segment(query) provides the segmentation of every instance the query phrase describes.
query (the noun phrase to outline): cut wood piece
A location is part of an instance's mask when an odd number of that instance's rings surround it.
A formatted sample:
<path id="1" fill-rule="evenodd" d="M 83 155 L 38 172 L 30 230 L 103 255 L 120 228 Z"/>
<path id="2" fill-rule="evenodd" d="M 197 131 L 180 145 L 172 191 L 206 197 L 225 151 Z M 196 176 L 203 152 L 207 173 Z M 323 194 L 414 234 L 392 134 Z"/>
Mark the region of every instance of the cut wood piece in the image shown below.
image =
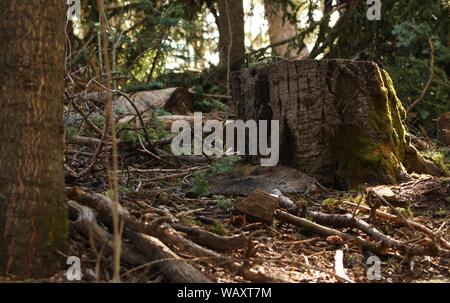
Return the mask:
<path id="1" fill-rule="evenodd" d="M 274 212 L 278 205 L 278 198 L 268 193 L 258 189 L 251 194 L 247 197 L 242 199 L 236 205 L 236 211 L 244 214 L 250 218 L 255 220 L 262 221 L 268 224 L 272 224 Z"/>
<path id="2" fill-rule="evenodd" d="M 262 120 L 269 115 L 269 119 L 278 120 L 280 124 L 280 163 L 295 168 L 315 178 L 323 184 L 341 188 L 354 187 L 363 183 L 373 184 L 394 183 L 403 180 L 407 172 L 440 174 L 439 170 L 431 163 L 425 160 L 411 144 L 405 121 L 406 115 L 402 105 L 396 94 L 391 78 L 386 71 L 381 69 L 373 62 L 341 60 L 306 60 L 284 61 L 257 69 L 246 69 L 233 75 L 233 99 L 238 105 L 238 117 L 247 120 Z"/>
<path id="3" fill-rule="evenodd" d="M 183 87 L 176 87 L 174 88 L 170 88 L 159 90 L 147 91 L 143 91 L 128 95 L 129 99 L 133 102 L 135 106 L 141 114 L 153 109 L 157 108 L 166 110 L 172 113 L 184 115 L 194 110 L 193 95 L 189 90 Z M 136 115 L 136 110 L 125 97 L 121 96 L 113 102 L 114 112 L 123 115 Z"/>
<path id="4" fill-rule="evenodd" d="M 284 166 L 266 167 L 245 165 L 229 172 L 213 176 L 207 177 L 208 185 L 208 190 L 210 194 L 233 195 L 248 195 L 257 189 L 269 192 L 277 188 L 287 194 L 302 193 L 307 192 L 311 193 L 319 190 L 317 183 L 314 179 L 296 169 L 290 167 Z"/>
<path id="5" fill-rule="evenodd" d="M 397 195 L 393 192 L 391 188 L 388 186 L 380 185 L 382 186 L 370 187 L 365 190 L 369 193 L 373 192 L 374 193 L 379 196 L 380 196 L 389 202 L 394 203 L 397 201 L 398 201 Z"/>

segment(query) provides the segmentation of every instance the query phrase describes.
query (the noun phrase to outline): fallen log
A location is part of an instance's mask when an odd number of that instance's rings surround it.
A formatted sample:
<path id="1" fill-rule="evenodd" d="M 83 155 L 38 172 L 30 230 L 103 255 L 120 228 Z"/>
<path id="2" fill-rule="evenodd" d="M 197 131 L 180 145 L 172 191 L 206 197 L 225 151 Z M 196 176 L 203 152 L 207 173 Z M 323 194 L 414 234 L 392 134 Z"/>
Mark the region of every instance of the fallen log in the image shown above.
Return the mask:
<path id="1" fill-rule="evenodd" d="M 193 94 L 188 89 L 181 87 L 176 87 L 174 88 L 169 88 L 160 90 L 142 91 L 127 95 L 134 104 L 135 108 L 129 104 L 129 100 L 122 96 L 113 101 L 113 105 L 114 111 L 124 116 L 131 115 L 136 115 L 136 108 L 141 114 L 153 109 L 163 109 L 169 112 L 182 115 L 187 114 L 194 111 Z"/>
<path id="2" fill-rule="evenodd" d="M 175 114 L 185 115 L 194 111 L 193 94 L 188 89 L 181 87 L 174 87 L 165 89 L 158 90 L 144 91 L 128 94 L 119 93 L 119 97 L 113 101 L 113 107 L 114 113 L 124 116 L 133 116 L 137 114 L 136 108 L 140 114 L 156 109 L 162 109 Z M 79 100 L 103 103 L 106 97 L 106 91 L 101 91 L 99 92 L 93 92 L 85 94 L 81 94 L 74 99 Z M 133 104 L 130 104 L 130 99 Z"/>

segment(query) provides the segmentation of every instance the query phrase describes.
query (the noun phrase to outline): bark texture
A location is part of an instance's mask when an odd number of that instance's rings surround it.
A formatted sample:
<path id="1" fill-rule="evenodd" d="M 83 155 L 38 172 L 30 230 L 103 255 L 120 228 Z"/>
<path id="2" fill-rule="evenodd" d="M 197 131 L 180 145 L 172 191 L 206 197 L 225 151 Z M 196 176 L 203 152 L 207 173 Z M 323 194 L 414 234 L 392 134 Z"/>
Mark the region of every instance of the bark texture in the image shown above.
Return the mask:
<path id="1" fill-rule="evenodd" d="M 50 275 L 61 268 L 55 251 L 64 249 L 68 233 L 68 219 L 64 191 L 63 154 L 63 141 L 64 127 L 63 123 L 65 18 L 66 8 L 64 0 L 31 1 L 1 0 L 0 5 L 0 138 L 1 145 L 0 152 L 0 275 L 6 274 L 18 277 L 42 277 Z"/>
<path id="2" fill-rule="evenodd" d="M 228 66 L 231 72 L 234 71 L 239 70 L 245 60 L 245 46 L 244 23 L 244 17 L 243 0 L 218 0 L 218 10 L 219 14 L 218 18 L 219 40 L 219 61 L 218 82 L 224 85 L 228 85 Z"/>
<path id="3" fill-rule="evenodd" d="M 266 17 L 268 21 L 270 43 L 274 44 L 284 40 L 292 38 L 298 34 L 297 26 L 290 16 L 293 14 L 292 8 L 286 4 L 285 7 L 279 1 L 273 0 L 264 0 L 264 5 Z M 309 56 L 309 50 L 305 47 L 303 48 L 296 45 L 291 45 L 290 42 L 282 45 L 274 47 L 273 50 L 274 54 L 279 57 L 293 59 L 303 59 Z"/>
<path id="4" fill-rule="evenodd" d="M 341 188 L 353 187 L 363 183 L 375 184 L 396 182 L 405 177 L 407 172 L 416 172 L 437 173 L 429 163 L 425 161 L 410 143 L 410 137 L 405 127 L 405 112 L 395 92 L 392 81 L 387 72 L 381 69 L 374 62 L 361 62 L 342 60 L 304 60 L 290 61 L 286 60 L 272 66 L 266 66 L 257 70 L 247 69 L 233 75 L 233 98 L 238 102 L 239 116 L 244 119 L 262 119 L 267 116 L 280 121 L 280 163 L 298 169 L 326 184 Z"/>

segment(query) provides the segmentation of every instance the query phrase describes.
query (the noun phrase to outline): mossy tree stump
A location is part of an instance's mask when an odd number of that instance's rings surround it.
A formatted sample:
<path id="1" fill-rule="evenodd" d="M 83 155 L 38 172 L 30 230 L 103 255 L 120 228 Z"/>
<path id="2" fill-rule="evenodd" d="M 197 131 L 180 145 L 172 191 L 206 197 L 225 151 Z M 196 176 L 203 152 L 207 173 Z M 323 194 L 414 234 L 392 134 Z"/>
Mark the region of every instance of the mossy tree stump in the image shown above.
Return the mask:
<path id="1" fill-rule="evenodd" d="M 343 60 L 299 60 L 295 61 L 284 61 L 257 69 L 246 69 L 233 74 L 233 98 L 237 103 L 239 117 L 244 120 L 253 119 L 257 120 L 268 119 L 280 120 L 280 163 L 298 169 L 317 179 L 324 184 L 340 188 L 348 188 L 364 183 L 372 184 L 397 182 L 403 179 L 407 172 L 430 173 L 436 172 L 433 168 L 410 143 L 410 137 L 405 126 L 405 111 L 397 96 L 391 79 L 386 71 L 378 67 L 375 63 Z"/>

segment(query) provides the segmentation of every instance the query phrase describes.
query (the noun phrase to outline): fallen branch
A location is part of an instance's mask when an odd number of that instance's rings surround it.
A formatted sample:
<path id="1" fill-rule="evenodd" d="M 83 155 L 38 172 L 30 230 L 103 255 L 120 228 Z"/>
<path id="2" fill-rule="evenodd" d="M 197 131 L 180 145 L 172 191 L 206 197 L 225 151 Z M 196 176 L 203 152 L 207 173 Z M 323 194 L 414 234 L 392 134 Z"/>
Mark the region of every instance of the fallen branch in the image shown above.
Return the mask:
<path id="1" fill-rule="evenodd" d="M 316 221 L 321 224 L 337 227 L 357 228 L 365 233 L 384 247 L 396 249 L 405 254 L 414 255 L 442 256 L 446 257 L 450 256 L 450 251 L 447 251 L 440 248 L 432 242 L 427 241 L 427 246 L 415 244 L 408 245 L 384 234 L 361 219 L 357 218 L 350 214 L 327 214 L 309 211 L 308 215 L 312 217 Z"/>
<path id="2" fill-rule="evenodd" d="M 449 243 L 437 235 L 429 228 L 417 222 L 410 220 L 406 219 L 407 224 L 405 223 L 403 218 L 378 210 L 376 210 L 375 213 L 377 217 L 386 221 L 390 221 L 399 224 L 412 227 L 415 229 L 420 231 L 428 235 L 433 239 L 437 239 L 445 248 L 450 249 L 450 243 Z M 359 205 L 348 201 L 344 201 L 344 203 L 350 206 L 355 207 L 362 211 L 366 213 L 372 213 L 372 210 L 370 208 L 363 205 Z"/>
<path id="3" fill-rule="evenodd" d="M 385 255 L 386 251 L 379 247 L 375 244 L 371 242 L 349 234 L 327 227 L 299 217 L 280 210 L 275 210 L 275 217 L 279 220 L 283 222 L 307 229 L 317 234 L 324 236 L 338 236 L 347 241 L 351 242 L 377 254 Z"/>

